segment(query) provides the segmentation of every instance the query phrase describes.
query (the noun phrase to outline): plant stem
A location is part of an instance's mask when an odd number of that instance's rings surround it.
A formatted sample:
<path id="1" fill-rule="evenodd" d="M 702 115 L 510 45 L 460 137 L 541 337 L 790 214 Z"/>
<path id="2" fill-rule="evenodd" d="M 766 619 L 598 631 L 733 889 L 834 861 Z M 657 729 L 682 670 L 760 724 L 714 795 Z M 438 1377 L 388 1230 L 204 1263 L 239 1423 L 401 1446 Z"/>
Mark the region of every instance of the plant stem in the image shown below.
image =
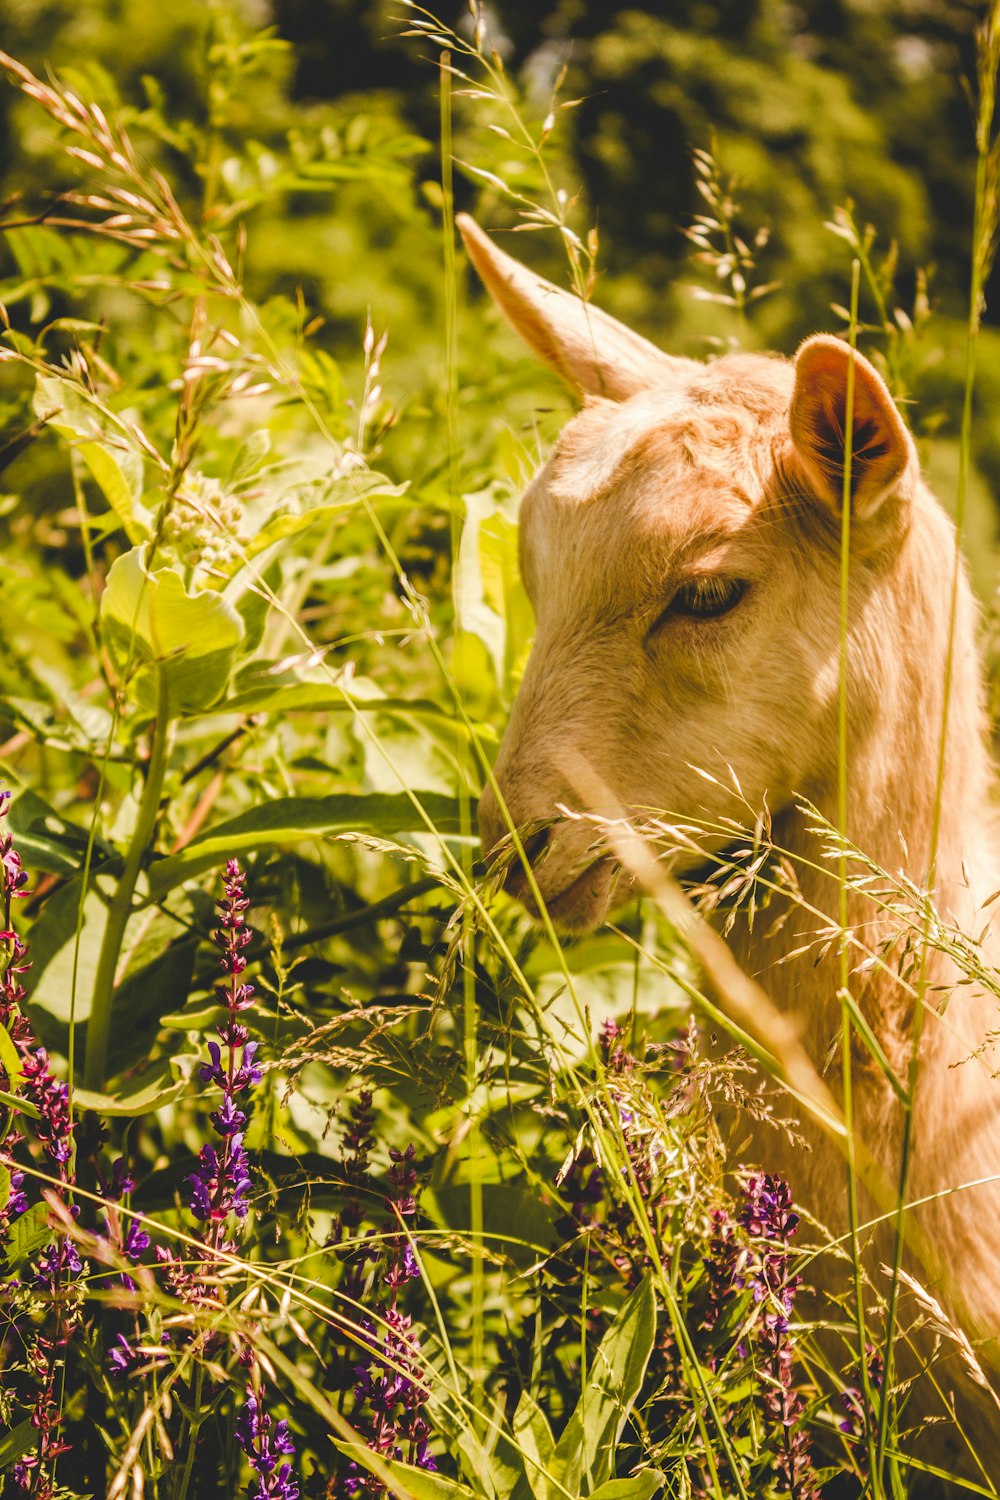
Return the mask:
<path id="1" fill-rule="evenodd" d="M 157 670 L 157 701 L 151 755 L 135 827 L 126 855 L 123 869 L 111 902 L 101 945 L 86 1036 L 84 1084 L 88 1090 L 103 1091 L 106 1079 L 107 1054 L 116 972 L 127 925 L 132 912 L 132 901 L 143 859 L 153 832 L 161 798 L 167 763 L 169 732 L 169 705 L 165 672 Z"/>
<path id="2" fill-rule="evenodd" d="M 187 1500 L 196 1455 L 198 1435 L 201 1421 L 188 1419 L 186 1423 L 188 1438 L 187 1449 L 183 1468 L 178 1477 L 174 1487 L 174 1500 Z M 204 1368 L 199 1364 L 195 1378 L 195 1387 L 193 1395 L 192 1410 L 194 1414 L 201 1414 L 204 1377 Z"/>
<path id="3" fill-rule="evenodd" d="M 480 1015 L 476 989 L 475 920 L 468 905 L 462 915 L 463 1044 L 469 1116 L 467 1142 L 470 1232 L 472 1242 L 471 1275 L 471 1351 L 473 1418 L 479 1433 L 478 1415 L 483 1408 L 485 1369 L 485 1288 L 482 1138 L 478 1104 Z M 439 114 L 441 165 L 443 250 L 445 285 L 445 398 L 453 583 L 457 581 L 461 530 L 459 507 L 460 479 L 457 429 L 458 309 L 454 216 L 451 52 L 443 50 L 440 59 Z M 468 773 L 475 774 L 475 762 L 469 767 L 467 754 L 461 750 L 459 786 L 462 871 L 471 882 L 473 818 Z M 461 654 L 463 627 L 456 589 L 454 637 L 455 651 Z"/>
<path id="4" fill-rule="evenodd" d="M 842 842 L 838 862 L 840 947 L 839 956 L 839 997 L 841 1004 L 841 1060 L 843 1089 L 842 1108 L 846 1132 L 847 1181 L 851 1255 L 854 1287 L 854 1308 L 858 1345 L 858 1358 L 865 1413 L 872 1409 L 863 1296 L 863 1276 L 860 1260 L 858 1187 L 854 1120 L 852 1066 L 853 1028 L 851 1010 L 845 999 L 849 994 L 850 970 L 848 947 L 848 885 L 847 852 L 849 791 L 848 772 L 848 734 L 850 561 L 855 370 L 861 266 L 857 258 L 852 265 L 849 338 L 851 354 L 847 369 L 841 510 L 839 688 L 838 697 L 838 824 Z M 866 1415 L 865 1430 L 873 1495 L 878 1500 L 883 1494 L 880 1472 L 874 1460 L 876 1444 Z"/>

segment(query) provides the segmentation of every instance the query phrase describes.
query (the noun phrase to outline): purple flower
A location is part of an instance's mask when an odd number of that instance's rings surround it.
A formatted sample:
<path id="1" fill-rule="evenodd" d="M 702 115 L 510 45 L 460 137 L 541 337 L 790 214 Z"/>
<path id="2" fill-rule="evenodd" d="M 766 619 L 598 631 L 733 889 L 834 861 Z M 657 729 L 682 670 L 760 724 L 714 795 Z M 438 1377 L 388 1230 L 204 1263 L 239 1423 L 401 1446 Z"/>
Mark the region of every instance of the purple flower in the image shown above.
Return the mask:
<path id="1" fill-rule="evenodd" d="M 0 1213 L 0 1224 L 5 1232 L 11 1222 L 25 1212 L 28 1206 L 27 1196 L 23 1189 L 25 1177 L 24 1172 L 13 1167 L 9 1159 L 4 1155 L 3 1159 L 9 1175 L 8 1197 Z M 9 1135 L 4 1143 L 5 1149 L 14 1143 Z"/>
<path id="2" fill-rule="evenodd" d="M 248 1113 L 236 1103 L 237 1096 L 248 1092 L 263 1079 L 262 1069 L 254 1062 L 259 1043 L 248 1040 L 248 1030 L 237 1017 L 251 1002 L 254 987 L 239 980 L 247 965 L 243 951 L 254 937 L 244 918 L 250 904 L 245 892 L 245 876 L 236 860 L 228 861 L 224 877 L 225 896 L 218 902 L 219 926 L 212 937 L 221 951 L 220 965 L 229 979 L 216 987 L 216 996 L 227 1008 L 227 1016 L 217 1029 L 219 1039 L 208 1042 L 209 1061 L 199 1065 L 200 1080 L 215 1084 L 222 1092 L 222 1100 L 209 1116 L 221 1143 L 216 1147 L 207 1143 L 201 1149 L 197 1170 L 187 1178 L 191 1187 L 190 1210 L 198 1220 L 213 1227 L 209 1243 L 219 1249 L 227 1220 L 234 1215 L 239 1221 L 247 1217 L 252 1180 L 243 1140 Z"/>
<path id="3" fill-rule="evenodd" d="M 272 1419 L 264 1409 L 262 1392 L 256 1393 L 251 1386 L 247 1392 L 247 1398 L 236 1424 L 236 1437 L 256 1477 L 256 1487 L 251 1492 L 252 1500 L 267 1500 L 270 1496 L 278 1500 L 297 1500 L 300 1492 L 290 1462 L 279 1463 L 280 1459 L 294 1456 L 295 1448 L 285 1420 L 279 1420 L 272 1429 Z"/>
<path id="4" fill-rule="evenodd" d="M 190 1207 L 196 1218 L 203 1222 L 222 1224 L 232 1212 L 241 1220 L 246 1216 L 249 1206 L 247 1195 L 252 1186 L 246 1154 L 242 1146 L 242 1135 L 236 1134 L 226 1138 L 221 1155 L 208 1142 L 201 1148 L 198 1170 L 187 1177 L 192 1189 Z"/>
<path id="5" fill-rule="evenodd" d="M 43 1144 L 47 1154 L 61 1168 L 65 1168 L 70 1159 L 72 1134 L 75 1128 L 70 1112 L 68 1084 L 51 1076 L 46 1048 L 38 1047 L 35 1051 L 22 1052 L 23 1086 L 25 1096 L 40 1112 L 34 1124 L 35 1133 Z"/>
<path id="6" fill-rule="evenodd" d="M 122 1241 L 122 1252 L 133 1264 L 137 1263 L 141 1257 L 150 1246 L 151 1240 L 149 1235 L 138 1220 L 130 1219 L 127 1224 Z"/>
<path id="7" fill-rule="evenodd" d="M 783 1241 L 796 1231 L 800 1216 L 793 1210 L 790 1187 L 784 1179 L 770 1174 L 749 1175 L 744 1186 L 744 1205 L 740 1220 L 753 1237 Z"/>
<path id="8" fill-rule="evenodd" d="M 874 1415 L 867 1407 L 862 1390 L 856 1385 L 850 1385 L 841 1394 L 841 1400 L 847 1415 L 845 1420 L 839 1424 L 840 1430 L 849 1436 L 860 1439 L 865 1433 L 869 1420 Z M 880 1350 L 869 1344 L 866 1349 L 869 1385 L 871 1390 L 880 1390 L 884 1380 L 884 1358 Z M 860 1376 L 860 1367 L 854 1371 L 856 1378 Z"/>
<path id="9" fill-rule="evenodd" d="M 135 1190 L 135 1182 L 128 1170 L 127 1162 L 125 1157 L 117 1157 L 112 1166 L 112 1177 L 110 1182 L 101 1178 L 101 1189 L 103 1198 L 110 1203 L 118 1203 L 128 1194 Z"/>
<path id="10" fill-rule="evenodd" d="M 234 1136 L 242 1131 L 246 1123 L 246 1116 L 235 1104 L 231 1094 L 227 1092 L 220 1107 L 211 1113 L 210 1118 L 215 1127 L 218 1134 L 222 1136 Z"/>
<path id="11" fill-rule="evenodd" d="M 113 1345 L 106 1351 L 111 1375 L 123 1375 L 131 1373 L 138 1363 L 138 1355 L 123 1334 L 117 1334 Z"/>
<path id="12" fill-rule="evenodd" d="M 23 898 L 26 893 L 24 889 L 28 879 L 27 872 L 23 869 L 19 853 L 14 846 L 12 834 L 0 834 L 0 897 L 8 902 L 12 899 Z M 0 818 L 7 817 L 12 797 L 10 789 L 0 787 Z"/>
<path id="13" fill-rule="evenodd" d="M 84 1269 L 74 1242 L 64 1236 L 59 1236 L 34 1261 L 34 1269 L 29 1278 L 32 1285 L 47 1292 L 55 1291 L 65 1278 L 77 1276 Z M 74 1215 L 78 1215 L 80 1209 L 76 1209 Z"/>

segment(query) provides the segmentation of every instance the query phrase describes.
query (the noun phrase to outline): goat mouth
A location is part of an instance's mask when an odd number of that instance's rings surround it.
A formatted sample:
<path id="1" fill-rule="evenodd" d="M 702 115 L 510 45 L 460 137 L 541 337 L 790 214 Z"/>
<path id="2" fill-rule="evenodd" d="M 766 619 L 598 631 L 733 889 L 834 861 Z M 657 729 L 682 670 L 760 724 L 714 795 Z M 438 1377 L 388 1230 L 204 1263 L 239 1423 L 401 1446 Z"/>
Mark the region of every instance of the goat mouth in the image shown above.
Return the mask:
<path id="1" fill-rule="evenodd" d="M 564 887 L 550 895 L 542 892 L 545 910 L 557 927 L 570 932 L 582 932 L 590 930 L 598 925 L 607 907 L 610 884 L 616 865 L 614 860 L 605 855 L 592 861 Z M 534 899 L 528 898 L 533 915 L 539 915 Z"/>

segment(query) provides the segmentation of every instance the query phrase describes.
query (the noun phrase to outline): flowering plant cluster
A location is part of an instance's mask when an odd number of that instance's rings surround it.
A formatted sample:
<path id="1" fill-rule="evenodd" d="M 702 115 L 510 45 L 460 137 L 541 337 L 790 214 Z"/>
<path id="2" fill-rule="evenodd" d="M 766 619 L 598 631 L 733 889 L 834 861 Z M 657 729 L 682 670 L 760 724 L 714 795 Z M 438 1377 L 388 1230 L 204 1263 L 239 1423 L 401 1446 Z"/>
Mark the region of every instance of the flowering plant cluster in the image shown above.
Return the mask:
<path id="1" fill-rule="evenodd" d="M 26 1242 L 43 1241 L 36 1253 L 26 1256 L 0 1292 L 11 1308 L 5 1345 L 12 1376 L 10 1383 L 30 1413 L 31 1436 L 13 1469 L 13 1480 L 21 1492 L 45 1500 L 55 1493 L 53 1475 L 56 1461 L 67 1452 L 59 1396 L 63 1358 L 81 1311 L 77 1280 L 83 1268 L 74 1243 L 63 1228 L 48 1236 L 48 1213 L 42 1204 L 35 1222 L 36 1232 Z M 0 1026 L 6 1041 L 2 1055 L 3 1087 L 25 1103 L 19 1118 L 30 1120 L 35 1164 L 70 1215 L 68 1191 L 73 1181 L 74 1128 L 66 1083 L 52 1075 L 47 1050 L 39 1044 L 21 1007 L 27 994 L 22 979 L 30 967 L 27 945 L 13 929 L 13 902 L 25 897 L 28 877 L 6 823 L 11 801 L 10 791 L 0 787 Z M 19 1259 L 12 1247 L 15 1233 L 30 1212 L 24 1169 L 18 1165 L 17 1148 L 27 1146 L 25 1135 L 10 1119 L 0 1152 L 6 1198 L 0 1211 L 0 1242 L 7 1251 L 9 1267 Z"/>
<path id="2" fill-rule="evenodd" d="M 607 1022 L 599 1039 L 607 1100 L 613 1108 L 628 1158 L 627 1174 L 641 1200 L 646 1226 L 637 1220 L 634 1198 L 624 1191 L 621 1168 L 613 1174 L 596 1161 L 594 1147 L 582 1145 L 561 1185 L 570 1210 L 557 1226 L 579 1261 L 585 1257 L 590 1270 L 606 1263 L 630 1290 L 652 1267 L 651 1245 L 679 1244 L 687 1253 L 676 1280 L 678 1302 L 695 1359 L 723 1385 L 751 1392 L 745 1399 L 727 1401 L 723 1408 L 731 1452 L 741 1448 L 754 1455 L 741 1479 L 758 1495 L 792 1495 L 798 1500 L 818 1500 L 819 1491 L 805 1418 L 808 1402 L 796 1383 L 795 1347 L 790 1325 L 797 1287 L 791 1242 L 799 1222 L 786 1181 L 765 1173 L 742 1174 L 732 1199 L 705 1173 L 700 1136 L 694 1154 L 687 1148 L 696 1101 L 697 1038 L 692 1030 L 669 1048 L 676 1076 L 658 1117 L 643 1077 L 644 1065 L 625 1045 L 625 1033 L 616 1023 Z M 663 1316 L 648 1374 L 650 1397 L 643 1416 L 666 1452 L 673 1435 L 691 1421 L 690 1385 L 674 1330 Z M 695 1493 L 716 1493 L 711 1468 L 699 1454 L 699 1438 L 693 1432 L 685 1443 L 689 1479 Z M 691 1195 L 691 1173 L 702 1171 L 698 1194 Z"/>
<path id="3" fill-rule="evenodd" d="M 63 1402 L 71 1345 L 76 1334 L 101 1342 L 102 1316 L 88 1318 L 84 1290 L 90 1282 L 131 1321 L 104 1343 L 103 1367 L 111 1382 L 179 1369 L 194 1356 L 202 1400 L 214 1384 L 216 1401 L 231 1383 L 219 1369 L 220 1335 L 182 1316 L 150 1346 L 143 1345 L 142 1310 L 151 1326 L 157 1317 L 157 1272 L 164 1290 L 194 1311 L 224 1308 L 221 1262 L 237 1248 L 235 1236 L 248 1215 L 252 1175 L 244 1142 L 248 1097 L 263 1075 L 243 1015 L 252 1002 L 253 988 L 244 978 L 252 932 L 246 923 L 245 877 L 236 860 L 226 866 L 216 941 L 225 978 L 215 991 L 225 1014 L 198 1074 L 203 1083 L 216 1085 L 222 1098 L 210 1115 L 218 1144 L 204 1144 L 190 1182 L 190 1212 L 200 1234 L 193 1238 L 193 1258 L 152 1239 L 151 1224 L 128 1206 L 136 1184 L 124 1155 L 115 1158 L 106 1172 L 94 1153 L 90 1163 L 99 1191 L 88 1196 L 100 1209 L 94 1231 L 84 1227 L 74 1195 L 80 1172 L 68 1083 L 53 1075 L 47 1051 L 38 1045 L 23 1009 L 29 949 L 12 927 L 12 902 L 24 896 L 27 877 L 11 835 L 0 822 L 0 1018 L 4 1091 L 17 1108 L 0 1150 L 5 1194 L 0 1229 L 9 1264 L 17 1259 L 17 1227 L 33 1216 L 32 1233 L 19 1241 L 33 1248 L 0 1290 L 5 1306 L 5 1328 L 0 1346 L 6 1389 L 3 1412 L 9 1423 L 8 1445 L 19 1444 L 19 1455 L 11 1470 L 12 1493 L 43 1500 L 66 1494 L 59 1460 L 72 1454 Z M 235 1341 L 244 1388 L 233 1431 L 251 1474 L 252 1500 L 296 1500 L 300 1493 L 293 1466 L 295 1447 L 285 1418 L 274 1422 L 266 1406 L 266 1379 L 246 1329 Z M 7 816 L 11 793 L 0 789 L 0 820 Z M 161 1439 L 170 1447 L 181 1434 L 161 1426 Z M 197 1459 L 197 1429 L 186 1433 L 191 1456 Z M 40 1184 L 43 1194 L 31 1204 L 30 1183 Z M 19 1425 L 13 1418 L 18 1409 L 29 1414 Z M 144 1261 L 152 1246 L 154 1262 Z"/>
<path id="4" fill-rule="evenodd" d="M 361 1200 L 370 1168 L 370 1152 L 375 1143 L 371 1092 L 363 1091 L 351 1109 L 343 1140 L 343 1160 L 347 1197 L 330 1237 L 345 1270 L 339 1291 L 346 1305 L 357 1313 L 360 1349 L 346 1350 L 338 1371 L 342 1396 L 349 1384 L 352 1424 L 375 1454 L 434 1471 L 438 1464 L 429 1449 L 430 1425 L 423 1411 L 429 1398 L 420 1341 L 405 1305 L 409 1283 L 420 1283 L 421 1273 L 411 1240 L 417 1209 L 417 1175 L 414 1146 L 389 1149 L 388 1191 L 383 1198 L 382 1232 L 361 1232 L 366 1216 Z M 387 1493 L 379 1478 L 350 1459 L 337 1468 L 324 1492 L 331 1500 L 354 1500 Z"/>

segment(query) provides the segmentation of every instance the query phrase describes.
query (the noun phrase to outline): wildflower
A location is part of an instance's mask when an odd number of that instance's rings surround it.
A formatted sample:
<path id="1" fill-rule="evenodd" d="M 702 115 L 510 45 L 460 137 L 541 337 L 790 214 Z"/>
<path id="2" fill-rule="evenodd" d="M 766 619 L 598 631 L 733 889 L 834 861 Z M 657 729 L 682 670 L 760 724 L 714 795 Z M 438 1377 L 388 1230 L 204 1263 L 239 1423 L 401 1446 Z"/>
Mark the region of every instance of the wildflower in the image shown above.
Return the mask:
<path id="1" fill-rule="evenodd" d="M 207 1258 L 224 1247 L 227 1225 L 247 1217 L 252 1179 L 243 1137 L 248 1115 L 241 1101 L 264 1077 L 255 1059 L 258 1048 L 240 1017 L 252 1002 L 253 986 L 241 978 L 247 967 L 245 950 L 254 936 L 245 919 L 250 904 L 245 889 L 245 874 L 236 860 L 229 860 L 224 873 L 224 897 L 218 902 L 219 924 L 212 938 L 221 951 L 220 964 L 227 979 L 216 986 L 216 996 L 227 1011 L 217 1030 L 218 1040 L 208 1042 L 209 1060 L 200 1066 L 200 1078 L 222 1090 L 222 1100 L 209 1116 L 219 1140 L 217 1145 L 205 1143 L 200 1150 L 197 1169 L 189 1175 L 191 1213 L 208 1228 L 205 1237 Z M 255 1476 L 252 1500 L 298 1500 L 300 1492 L 290 1459 L 296 1453 L 285 1419 L 273 1424 L 264 1404 L 264 1389 L 251 1352 L 245 1361 L 254 1368 L 257 1383 L 250 1385 L 236 1424 L 236 1437 Z M 160 1246 L 155 1251 L 169 1288 L 190 1304 L 214 1300 L 219 1294 L 206 1288 L 203 1276 L 185 1266 L 181 1259 Z"/>
<path id="2" fill-rule="evenodd" d="M 68 1084 L 51 1076 L 49 1068 L 49 1058 L 45 1047 L 23 1053 L 23 1091 L 25 1096 L 40 1112 L 34 1124 L 34 1132 L 42 1143 L 47 1154 L 61 1169 L 65 1169 L 70 1159 L 72 1136 L 75 1126 L 70 1113 Z"/>
<path id="3" fill-rule="evenodd" d="M 122 1334 L 117 1334 L 113 1344 L 107 1352 L 108 1364 L 112 1375 L 122 1375 L 131 1374 L 138 1362 L 138 1355 L 136 1351 Z"/>
<path id="4" fill-rule="evenodd" d="M 26 1367 L 33 1384 L 31 1422 L 37 1434 L 33 1448 L 19 1459 L 11 1471 L 16 1484 L 36 1500 L 46 1500 L 54 1493 L 53 1464 L 69 1448 L 61 1435 L 63 1419 L 61 1399 L 65 1353 L 79 1318 L 81 1301 L 75 1281 L 84 1267 L 74 1242 L 63 1233 L 56 1236 L 21 1274 L 21 1289 L 42 1295 L 47 1323 L 30 1338 L 28 1328 L 20 1330 L 28 1345 Z M 26 992 L 20 978 L 29 968 L 27 944 L 12 930 L 12 902 L 23 897 L 28 878 L 11 835 L 0 827 L 0 1020 L 18 1051 L 20 1062 L 20 1091 L 37 1112 L 32 1128 L 46 1155 L 55 1165 L 57 1178 L 67 1187 L 73 1185 L 73 1125 L 67 1084 L 51 1075 L 47 1050 L 37 1045 L 31 1025 L 21 1008 Z M 0 1228 L 6 1234 L 11 1223 L 27 1209 L 27 1197 L 23 1190 L 24 1173 L 14 1168 L 8 1152 L 24 1138 L 12 1130 L 3 1143 L 2 1158 L 10 1175 L 10 1193 L 0 1218 Z M 0 821 L 9 812 L 11 793 L 0 787 Z M 67 1211 L 75 1220 L 80 1211 L 75 1205 Z"/>
<path id="5" fill-rule="evenodd" d="M 248 1386 L 245 1404 L 236 1422 L 236 1437 L 256 1477 L 256 1487 L 251 1492 L 252 1500 L 297 1500 L 300 1492 L 290 1463 L 279 1461 L 295 1455 L 295 1448 L 285 1420 L 280 1420 L 272 1427 L 272 1420 L 264 1407 L 263 1390 Z"/>
<path id="6" fill-rule="evenodd" d="M 28 876 L 22 865 L 19 853 L 14 846 L 13 836 L 8 833 L 0 834 L 0 892 L 6 900 L 21 898 L 26 894 L 23 888 L 27 882 Z M 12 794 L 8 788 L 0 786 L 0 819 L 7 816 L 12 798 Z"/>
<path id="7" fill-rule="evenodd" d="M 187 1178 L 191 1186 L 190 1208 L 195 1217 L 200 1221 L 216 1225 L 223 1225 L 231 1215 L 244 1220 L 249 1210 L 248 1194 L 252 1186 L 242 1133 L 225 1137 L 221 1154 L 207 1143 L 201 1147 L 198 1169 Z"/>
<path id="8" fill-rule="evenodd" d="M 374 1117 L 371 1092 L 363 1090 L 357 1102 L 351 1105 L 348 1117 L 348 1127 L 343 1137 L 342 1157 L 345 1177 L 349 1188 L 348 1196 L 340 1213 L 331 1238 L 334 1242 L 354 1232 L 360 1225 L 365 1216 L 358 1191 L 367 1178 L 370 1151 L 375 1142 L 373 1133 Z"/>
<path id="9" fill-rule="evenodd" d="M 745 1258 L 745 1251 L 737 1237 L 736 1227 L 725 1209 L 717 1207 L 710 1215 L 711 1230 L 706 1253 L 702 1258 L 707 1288 L 706 1304 L 702 1316 L 702 1327 L 709 1331 L 714 1330 L 722 1318 L 739 1282 L 739 1270 Z"/>
<path id="10" fill-rule="evenodd" d="M 865 1402 L 864 1394 L 857 1383 L 847 1387 L 841 1394 L 841 1400 L 846 1412 L 846 1419 L 839 1424 L 840 1430 L 848 1436 L 859 1439 L 864 1435 L 872 1415 L 869 1404 Z M 885 1374 L 884 1358 L 880 1350 L 869 1344 L 866 1349 L 869 1388 L 876 1391 L 881 1390 Z M 855 1373 L 860 1377 L 859 1368 Z"/>
<path id="11" fill-rule="evenodd" d="M 33 1040 L 30 1024 L 18 1009 L 27 994 L 19 977 L 31 967 L 27 957 L 27 945 L 12 928 L 11 915 L 13 901 L 24 897 L 28 876 L 22 865 L 11 834 L 3 831 L 2 822 L 9 810 L 12 795 L 7 788 L 0 787 L 0 1021 L 16 1046 L 27 1045 Z"/>
<path id="12" fill-rule="evenodd" d="M 196 1171 L 189 1175 L 191 1212 L 201 1222 L 211 1226 L 211 1244 L 220 1249 L 226 1225 L 232 1216 L 242 1221 L 249 1211 L 249 1193 L 252 1186 L 248 1158 L 243 1144 L 247 1113 L 237 1101 L 262 1080 L 262 1071 L 255 1061 L 258 1044 L 249 1040 L 249 1030 L 238 1017 L 252 1002 L 253 986 L 240 978 L 248 965 L 244 951 L 254 937 L 244 918 L 250 904 L 245 892 L 245 876 L 237 860 L 228 861 L 224 877 L 224 896 L 218 903 L 219 925 L 212 937 L 221 951 L 220 964 L 228 979 L 216 986 L 216 995 L 228 1013 L 217 1029 L 219 1040 L 208 1043 L 209 1061 L 200 1066 L 201 1081 L 215 1083 L 222 1091 L 222 1101 L 209 1117 L 221 1142 L 218 1147 L 206 1143 L 201 1149 Z"/>
<path id="13" fill-rule="evenodd" d="M 799 1279 L 788 1272 L 788 1241 L 799 1225 L 799 1216 L 793 1207 L 790 1187 L 784 1179 L 770 1174 L 753 1174 L 745 1180 L 741 1221 L 756 1244 L 757 1260 L 749 1279 L 755 1300 L 764 1305 L 756 1334 L 768 1382 L 762 1387 L 761 1406 L 775 1436 L 774 1473 L 788 1493 L 800 1500 L 819 1500 L 820 1492 L 812 1462 L 808 1435 L 802 1424 L 806 1402 L 794 1384 L 794 1352 L 789 1336 L 789 1323 Z"/>
<path id="14" fill-rule="evenodd" d="M 163 527 L 162 546 L 172 549 L 185 567 L 201 567 L 208 570 L 222 567 L 239 555 L 238 532 L 243 513 L 243 507 L 238 496 L 226 490 L 218 479 L 190 470 L 173 501 Z"/>
<path id="15" fill-rule="evenodd" d="M 422 1350 L 410 1316 L 398 1305 L 405 1287 L 421 1275 L 408 1230 L 416 1215 L 418 1175 L 415 1148 L 411 1142 L 405 1149 L 389 1149 L 388 1191 L 383 1199 L 396 1232 L 383 1237 L 384 1254 L 378 1253 L 374 1232 L 340 1252 L 349 1266 L 343 1282 L 344 1295 L 373 1310 L 359 1319 L 363 1337 L 360 1359 L 343 1361 L 338 1374 L 353 1386 L 353 1423 L 373 1452 L 430 1470 L 438 1466 L 429 1451 L 430 1427 L 422 1412 L 431 1395 L 421 1374 Z M 351 1188 L 357 1187 L 367 1170 L 370 1149 L 374 1143 L 370 1093 L 363 1093 L 351 1110 L 344 1138 L 344 1169 Z M 330 1480 L 326 1495 L 357 1500 L 363 1495 L 382 1496 L 385 1492 L 381 1482 L 352 1462 Z M 353 1194 L 341 1215 L 337 1235 L 342 1239 L 344 1227 L 359 1230 L 363 1215 L 357 1196 Z M 384 1294 L 380 1306 L 377 1301 L 379 1290 Z"/>

